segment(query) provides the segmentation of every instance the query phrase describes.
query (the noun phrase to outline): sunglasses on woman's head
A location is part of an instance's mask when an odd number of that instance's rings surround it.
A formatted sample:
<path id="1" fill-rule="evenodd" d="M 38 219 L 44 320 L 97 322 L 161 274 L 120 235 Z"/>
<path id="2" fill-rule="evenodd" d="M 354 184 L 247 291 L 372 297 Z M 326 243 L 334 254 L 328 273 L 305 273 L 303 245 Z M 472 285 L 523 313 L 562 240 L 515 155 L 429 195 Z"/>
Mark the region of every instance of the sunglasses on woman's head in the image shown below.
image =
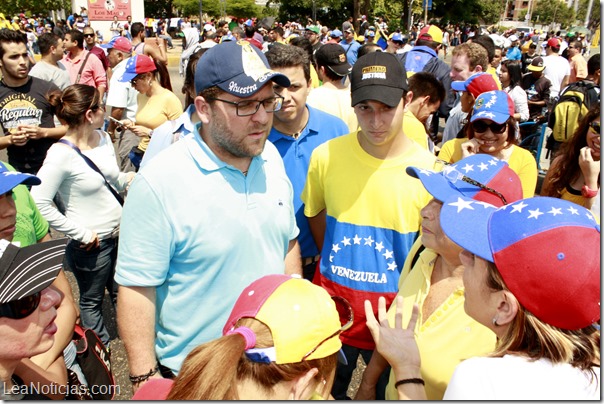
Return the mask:
<path id="1" fill-rule="evenodd" d="M 41 292 L 36 292 L 35 294 L 25 297 L 21 299 L 5 303 L 0 305 L 0 317 L 5 317 L 13 319 L 22 319 L 32 314 L 37 308 L 40 302 L 41 298 Z"/>
<path id="2" fill-rule="evenodd" d="M 501 134 L 506 130 L 507 126 L 507 122 L 500 124 L 493 122 L 489 124 L 484 120 L 477 120 L 471 123 L 474 130 L 474 132 L 483 133 L 487 131 L 487 128 L 490 128 L 491 132 L 497 134 Z"/>

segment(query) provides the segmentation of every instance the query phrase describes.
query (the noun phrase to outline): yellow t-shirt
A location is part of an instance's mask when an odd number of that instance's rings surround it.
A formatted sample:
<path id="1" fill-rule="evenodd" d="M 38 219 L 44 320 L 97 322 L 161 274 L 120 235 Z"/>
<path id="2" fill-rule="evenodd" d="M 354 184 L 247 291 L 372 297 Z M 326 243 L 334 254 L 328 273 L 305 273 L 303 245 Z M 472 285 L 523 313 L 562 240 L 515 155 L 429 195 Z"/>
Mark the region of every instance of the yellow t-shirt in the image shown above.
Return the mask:
<path id="1" fill-rule="evenodd" d="M 405 263 L 399 283 L 399 295 L 404 297 L 403 315 L 405 328 L 408 324 L 413 304 L 417 303 L 420 309 L 419 316 L 415 331 L 422 362 L 421 371 L 428 400 L 441 400 L 456 366 L 464 360 L 476 356 L 484 356 L 494 350 L 496 343 L 496 336 L 491 330 L 475 321 L 465 313 L 463 286 L 455 290 L 429 318 L 424 319 L 422 315 L 423 304 L 429 292 L 431 277 L 437 255 L 433 250 L 426 248 L 420 255 L 412 271 L 408 268 L 416 250 L 421 243 L 421 237 L 415 243 Z M 395 374 L 391 371 L 389 383 L 386 388 L 386 400 L 398 400 L 398 394 L 395 386 Z M 395 306 L 393 305 L 388 312 L 390 324 L 394 324 Z"/>
<path id="2" fill-rule="evenodd" d="M 494 67 L 490 66 L 489 67 L 486 72 L 492 75 L 497 85 L 499 91 L 500 90 L 503 89 L 502 88 L 498 73 L 497 74 L 497 70 Z"/>
<path id="3" fill-rule="evenodd" d="M 138 109 L 136 115 L 136 124 L 144 126 L 151 129 L 155 129 L 167 121 L 176 119 L 183 113 L 183 105 L 175 94 L 166 89 L 162 88 L 160 92 L 150 97 L 143 94 L 138 94 Z M 150 138 L 144 135 L 139 143 L 138 148 L 144 152 L 149 144 Z"/>
<path id="4" fill-rule="evenodd" d="M 405 111 L 404 115 L 403 124 L 403 131 L 407 137 L 413 140 L 420 145 L 423 149 L 429 150 L 428 145 L 427 133 L 424 125 L 415 117 L 411 111 Z"/>
<path id="5" fill-rule="evenodd" d="M 523 197 L 527 198 L 534 197 L 537 183 L 538 173 L 536 161 L 532 154 L 527 150 L 515 145 L 511 145 L 512 152 L 508 162 L 509 166 L 519 177 L 521 181 L 523 192 Z M 441 149 L 438 158 L 447 162 L 454 163 L 462 159 L 462 155 L 461 144 L 468 140 L 466 137 L 461 139 L 453 139 L 445 143 Z"/>
<path id="6" fill-rule="evenodd" d="M 329 85 L 323 85 L 317 88 L 313 88 L 310 92 L 307 98 L 307 104 L 315 108 L 341 118 L 348 126 L 350 133 L 358 131 L 358 122 L 357 117 L 351 104 L 351 94 L 349 88 L 339 89 Z"/>

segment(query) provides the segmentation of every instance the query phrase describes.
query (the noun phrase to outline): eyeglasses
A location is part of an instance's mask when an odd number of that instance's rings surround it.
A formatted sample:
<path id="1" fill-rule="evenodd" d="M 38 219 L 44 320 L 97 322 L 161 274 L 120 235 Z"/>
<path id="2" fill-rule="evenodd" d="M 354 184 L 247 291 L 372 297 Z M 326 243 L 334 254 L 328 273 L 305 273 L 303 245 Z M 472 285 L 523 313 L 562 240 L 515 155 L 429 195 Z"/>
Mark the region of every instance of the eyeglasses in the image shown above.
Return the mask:
<path id="1" fill-rule="evenodd" d="M 0 317 L 5 317 L 13 319 L 21 319 L 27 317 L 35 311 L 39 305 L 41 298 L 41 292 L 36 292 L 35 294 L 25 297 L 21 299 L 5 303 L 0 305 Z"/>
<path id="2" fill-rule="evenodd" d="M 354 313 L 350 304 L 345 298 L 338 296 L 333 296 L 331 297 L 334 302 L 340 318 L 341 328 L 336 331 L 332 334 L 324 339 L 311 350 L 306 354 L 302 358 L 301 362 L 305 361 L 308 357 L 314 353 L 320 346 L 329 340 L 339 335 L 343 332 L 347 330 L 352 326 L 354 318 Z"/>
<path id="3" fill-rule="evenodd" d="M 212 100 L 219 101 L 232 105 L 236 106 L 236 112 L 238 116 L 250 116 L 255 114 L 258 110 L 261 104 L 262 104 L 266 112 L 275 112 L 281 109 L 284 98 L 280 96 L 275 96 L 262 100 L 247 100 L 236 102 L 226 100 L 212 97 L 207 97 L 208 100 Z"/>
<path id="4" fill-rule="evenodd" d="M 487 128 L 490 128 L 491 132 L 495 134 L 501 134 L 506 130 L 507 126 L 507 122 L 500 124 L 493 122 L 489 124 L 484 120 L 477 120 L 472 122 L 472 126 L 475 132 L 482 133 L 486 132 Z"/>
<path id="5" fill-rule="evenodd" d="M 137 77 L 133 78 L 130 82 L 131 86 L 134 86 L 132 87 L 136 86 L 138 80 L 140 80 L 140 77 Z"/>
<path id="6" fill-rule="evenodd" d="M 97 104 L 92 106 L 88 109 L 92 111 L 93 111 L 93 112 L 103 108 L 101 105 Z"/>
<path id="7" fill-rule="evenodd" d="M 473 179 L 466 176 L 451 166 L 446 166 L 443 170 L 443 175 L 450 183 L 455 184 L 459 180 L 468 183 L 488 192 L 500 198 L 500 199 L 504 205 L 508 205 L 504 195 L 494 189 L 487 186 Z"/>
<path id="8" fill-rule="evenodd" d="M 91 34 L 86 34 L 82 35 L 86 38 L 87 37 L 93 37 L 96 35 L 93 33 Z"/>
<path id="9" fill-rule="evenodd" d="M 601 132 L 601 127 L 600 122 L 596 122 L 594 121 L 589 123 L 589 127 L 593 129 L 596 133 L 600 134 Z"/>

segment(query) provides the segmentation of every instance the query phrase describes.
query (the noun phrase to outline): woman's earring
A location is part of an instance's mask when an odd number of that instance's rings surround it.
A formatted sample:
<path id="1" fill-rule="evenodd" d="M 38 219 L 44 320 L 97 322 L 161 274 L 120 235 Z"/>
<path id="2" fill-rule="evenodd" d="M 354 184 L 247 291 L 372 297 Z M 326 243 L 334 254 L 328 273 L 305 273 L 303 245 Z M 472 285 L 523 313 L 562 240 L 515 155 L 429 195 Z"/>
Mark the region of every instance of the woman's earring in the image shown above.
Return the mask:
<path id="1" fill-rule="evenodd" d="M 500 326 L 497 322 L 497 318 L 496 317 L 492 319 L 492 321 L 493 325 L 497 327 Z"/>

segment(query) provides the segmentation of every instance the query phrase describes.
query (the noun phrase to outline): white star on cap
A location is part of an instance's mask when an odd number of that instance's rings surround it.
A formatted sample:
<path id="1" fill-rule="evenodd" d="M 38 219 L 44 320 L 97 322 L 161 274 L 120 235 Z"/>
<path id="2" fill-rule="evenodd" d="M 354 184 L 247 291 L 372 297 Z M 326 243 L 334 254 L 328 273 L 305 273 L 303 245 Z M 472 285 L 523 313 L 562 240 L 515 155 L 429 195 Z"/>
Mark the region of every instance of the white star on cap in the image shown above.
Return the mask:
<path id="1" fill-rule="evenodd" d="M 527 207 L 528 205 L 521 201 L 520 203 L 512 205 L 513 210 L 509 213 L 519 212 L 521 213 L 523 208 Z"/>
<path id="2" fill-rule="evenodd" d="M 360 245 L 360 243 L 362 239 L 356 234 L 355 233 L 355 237 L 353 239 L 354 244 L 356 245 Z"/>
<path id="3" fill-rule="evenodd" d="M 589 212 L 587 214 L 586 212 L 586 216 L 588 217 L 588 219 L 595 222 L 595 220 L 593 216 L 593 214 L 592 216 Z"/>
<path id="4" fill-rule="evenodd" d="M 491 119 L 495 118 L 495 115 L 494 114 L 490 112 L 487 112 L 482 115 Z"/>
<path id="5" fill-rule="evenodd" d="M 562 208 L 556 208 L 552 207 L 550 211 L 546 213 L 549 213 L 553 215 L 553 216 L 557 216 L 558 214 L 562 214 L 561 209 Z"/>
<path id="6" fill-rule="evenodd" d="M 394 271 L 397 267 L 396 263 L 394 261 L 388 264 L 388 268 L 386 268 L 390 271 Z"/>
<path id="7" fill-rule="evenodd" d="M 473 171 L 473 165 L 471 165 L 467 163 L 466 164 L 462 169 L 467 173 L 471 171 Z"/>
<path id="8" fill-rule="evenodd" d="M 490 159 L 492 160 L 489 160 L 489 164 L 495 166 L 498 164 L 498 160 L 494 159 Z"/>
<path id="9" fill-rule="evenodd" d="M 342 241 L 340 242 L 342 242 L 344 246 L 349 246 L 351 245 L 350 241 L 351 239 L 347 237 L 344 237 Z"/>
<path id="10" fill-rule="evenodd" d="M 579 215 L 578 211 L 577 209 L 573 207 L 569 207 L 567 210 L 572 214 L 575 215 Z"/>
<path id="11" fill-rule="evenodd" d="M 378 252 L 382 252 L 381 251 L 384 247 L 382 242 L 376 242 L 375 247 L 375 248 Z"/>
<path id="12" fill-rule="evenodd" d="M 472 201 L 467 201 L 460 197 L 459 196 L 457 202 L 449 203 L 449 206 L 456 206 L 457 208 L 457 213 L 460 213 L 463 209 L 467 209 L 474 210 L 472 206 Z"/>
<path id="13" fill-rule="evenodd" d="M 496 208 L 493 205 L 483 201 L 475 201 L 474 203 L 481 205 L 485 208 Z"/>
<path id="14" fill-rule="evenodd" d="M 332 262 L 333 262 L 334 256 L 332 255 L 329 256 L 329 261 Z"/>
<path id="15" fill-rule="evenodd" d="M 434 173 L 433 172 L 425 169 L 419 169 L 420 173 L 425 175 L 428 176 L 429 176 Z"/>
<path id="16" fill-rule="evenodd" d="M 385 259 L 391 259 L 393 256 L 393 251 L 389 251 L 387 248 L 384 254 L 381 255 L 383 255 Z"/>
<path id="17" fill-rule="evenodd" d="M 542 211 L 541 213 L 538 207 L 536 210 L 529 210 L 530 214 L 528 217 L 528 219 L 533 218 L 538 219 L 539 216 L 544 214 L 543 213 Z"/>
<path id="18" fill-rule="evenodd" d="M 23 173 L 19 172 L 11 171 L 7 171 L 3 173 L 4 175 L 4 176 L 19 175 Z"/>
<path id="19" fill-rule="evenodd" d="M 369 237 L 365 238 L 364 237 L 365 243 L 364 245 L 367 245 L 372 246 L 374 242 L 374 241 L 370 235 Z"/>
<path id="20" fill-rule="evenodd" d="M 488 165 L 483 162 L 477 167 L 479 167 L 481 171 L 488 170 Z"/>
<path id="21" fill-rule="evenodd" d="M 332 251 L 334 251 L 336 253 L 341 249 L 338 244 L 333 244 L 332 247 Z"/>

